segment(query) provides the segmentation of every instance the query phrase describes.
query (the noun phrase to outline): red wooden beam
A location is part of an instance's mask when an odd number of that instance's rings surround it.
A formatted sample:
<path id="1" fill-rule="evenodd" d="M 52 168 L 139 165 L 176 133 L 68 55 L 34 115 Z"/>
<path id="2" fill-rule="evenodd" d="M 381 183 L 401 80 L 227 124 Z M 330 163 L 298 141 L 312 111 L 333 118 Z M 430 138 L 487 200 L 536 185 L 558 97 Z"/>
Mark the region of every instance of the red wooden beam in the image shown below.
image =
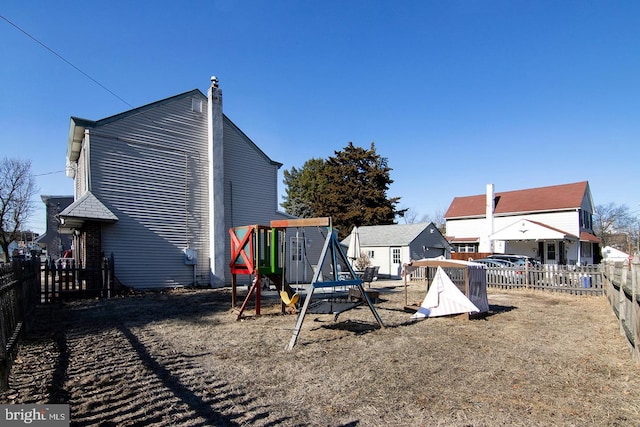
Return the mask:
<path id="1" fill-rule="evenodd" d="M 310 227 L 327 227 L 331 226 L 331 217 L 318 217 L 316 218 L 303 218 L 299 219 L 279 220 L 271 220 L 270 226 L 275 228 Z"/>

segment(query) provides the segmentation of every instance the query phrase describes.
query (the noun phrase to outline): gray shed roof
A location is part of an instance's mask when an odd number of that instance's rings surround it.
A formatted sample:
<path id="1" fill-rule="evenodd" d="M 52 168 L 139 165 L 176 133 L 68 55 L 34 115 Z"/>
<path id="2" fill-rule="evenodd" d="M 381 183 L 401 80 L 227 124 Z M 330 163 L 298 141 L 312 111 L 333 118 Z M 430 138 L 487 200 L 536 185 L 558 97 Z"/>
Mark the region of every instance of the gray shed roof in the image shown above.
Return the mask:
<path id="1" fill-rule="evenodd" d="M 88 191 L 77 200 L 66 208 L 60 213 L 60 217 L 65 219 L 76 219 L 112 222 L 118 221 L 117 216 L 113 213 L 89 191 Z"/>
<path id="2" fill-rule="evenodd" d="M 414 223 L 412 224 L 398 224 L 371 226 L 364 226 L 358 227 L 358 230 L 361 246 L 404 246 L 408 245 L 420 235 L 431 223 Z M 347 237 L 342 243 L 348 245 L 350 236 Z"/>

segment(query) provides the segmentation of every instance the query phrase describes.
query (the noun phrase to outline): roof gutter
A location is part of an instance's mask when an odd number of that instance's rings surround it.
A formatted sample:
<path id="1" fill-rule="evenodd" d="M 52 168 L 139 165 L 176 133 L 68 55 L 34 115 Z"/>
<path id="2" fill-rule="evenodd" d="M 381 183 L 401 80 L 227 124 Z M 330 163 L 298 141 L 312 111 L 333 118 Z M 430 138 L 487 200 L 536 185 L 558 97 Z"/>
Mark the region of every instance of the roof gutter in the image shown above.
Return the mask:
<path id="1" fill-rule="evenodd" d="M 84 137 L 86 128 L 95 126 L 95 122 L 74 117 L 71 116 L 66 156 L 67 160 L 67 163 L 72 163 L 77 161 L 82 145 L 82 141 Z"/>

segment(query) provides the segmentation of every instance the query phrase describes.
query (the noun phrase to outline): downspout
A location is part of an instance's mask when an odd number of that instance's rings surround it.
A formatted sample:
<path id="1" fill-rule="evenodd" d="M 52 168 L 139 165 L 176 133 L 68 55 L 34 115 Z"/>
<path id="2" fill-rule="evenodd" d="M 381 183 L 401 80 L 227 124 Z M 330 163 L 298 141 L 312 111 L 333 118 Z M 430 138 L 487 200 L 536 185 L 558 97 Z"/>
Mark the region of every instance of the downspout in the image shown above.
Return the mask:
<path id="1" fill-rule="evenodd" d="M 578 237 L 576 245 L 577 246 L 576 250 L 577 254 L 576 259 L 577 265 L 581 265 L 582 263 L 582 244 L 580 239 L 581 233 L 583 227 L 582 222 L 582 212 L 580 208 L 578 208 L 577 210 L 576 208 L 578 219 L 578 231 L 577 235 Z M 593 247 L 592 249 L 592 258 L 593 256 Z M 568 259 L 568 255 L 564 258 Z"/>
<path id="2" fill-rule="evenodd" d="M 92 191 L 91 182 L 91 169 L 90 164 L 91 160 L 90 149 L 90 136 L 89 129 L 84 129 L 84 135 L 85 145 L 84 149 L 86 153 L 85 158 L 85 179 L 86 179 L 85 183 L 87 191 Z"/>
<path id="3" fill-rule="evenodd" d="M 84 134 L 84 143 L 85 159 L 84 166 L 85 166 L 84 177 L 86 191 L 92 191 L 91 170 L 90 130 L 85 127 Z M 74 245 L 74 256 L 78 262 L 81 259 L 85 266 L 87 263 L 87 254 L 86 256 L 87 248 L 86 249 L 87 243 L 86 231 L 77 231 L 73 233 Z M 102 242 L 100 238 L 100 250 L 102 250 Z M 100 231 L 101 233 L 101 227 L 99 224 Z"/>
<path id="4" fill-rule="evenodd" d="M 215 287 L 225 286 L 225 256 L 226 236 L 224 228 L 224 187 L 223 183 L 224 175 L 223 125 L 222 100 L 222 92 L 218 86 L 218 78 L 211 76 L 211 85 L 208 91 L 208 158 L 209 180 L 209 241 L 210 263 L 210 286 Z"/>
<path id="5" fill-rule="evenodd" d="M 185 222 L 185 244 L 188 249 L 190 247 L 190 243 L 189 216 L 190 212 L 189 211 L 189 160 L 188 155 L 185 151 L 184 155 L 185 159 L 184 182 L 184 189 L 185 187 L 184 196 Z M 195 275 L 195 266 L 194 268 L 194 277 Z M 195 285 L 195 279 L 194 282 Z"/>

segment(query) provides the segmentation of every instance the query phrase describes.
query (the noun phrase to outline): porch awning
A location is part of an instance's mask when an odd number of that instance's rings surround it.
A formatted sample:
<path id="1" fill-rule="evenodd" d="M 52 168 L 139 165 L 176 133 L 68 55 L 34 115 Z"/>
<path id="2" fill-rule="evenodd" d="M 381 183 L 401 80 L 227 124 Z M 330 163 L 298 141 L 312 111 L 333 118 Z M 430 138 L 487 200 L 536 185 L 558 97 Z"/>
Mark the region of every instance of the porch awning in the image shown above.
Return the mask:
<path id="1" fill-rule="evenodd" d="M 578 237 L 559 229 L 540 222 L 523 219 L 494 233 L 488 237 L 492 240 L 511 241 L 546 240 L 578 240 Z"/>
<path id="2" fill-rule="evenodd" d="M 595 243 L 601 243 L 601 239 L 600 239 L 596 236 L 590 233 L 583 231 L 580 234 L 580 241 L 583 241 Z"/>
<path id="3" fill-rule="evenodd" d="M 446 236 L 447 241 L 452 244 L 455 243 L 478 243 L 480 239 L 479 237 L 458 237 Z"/>
<path id="4" fill-rule="evenodd" d="M 61 222 L 60 231 L 63 233 L 70 233 L 75 229 L 81 228 L 86 221 L 92 221 L 112 223 L 118 221 L 117 216 L 113 213 L 89 191 L 88 191 L 62 211 L 59 216 Z"/>

